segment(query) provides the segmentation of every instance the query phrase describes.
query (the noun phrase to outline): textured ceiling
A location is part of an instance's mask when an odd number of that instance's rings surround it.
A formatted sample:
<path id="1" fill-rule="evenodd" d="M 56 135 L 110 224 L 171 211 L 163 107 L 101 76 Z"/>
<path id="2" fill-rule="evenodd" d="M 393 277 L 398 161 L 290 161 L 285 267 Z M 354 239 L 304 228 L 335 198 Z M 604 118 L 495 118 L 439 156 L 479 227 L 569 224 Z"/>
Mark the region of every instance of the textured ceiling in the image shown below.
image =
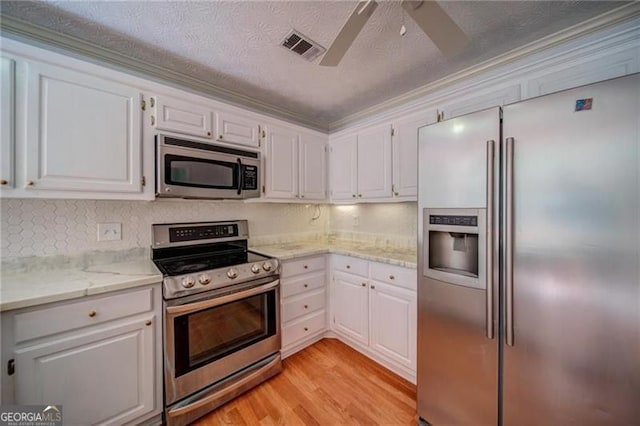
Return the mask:
<path id="1" fill-rule="evenodd" d="M 0 12 L 63 33 L 75 36 L 148 62 L 168 68 L 298 114 L 327 128 L 334 121 L 540 38 L 624 4 L 612 1 L 445 1 L 440 4 L 472 40 L 464 52 L 453 58 L 445 58 L 409 17 L 404 18 L 408 33 L 403 38 L 398 33 L 402 20 L 402 8 L 397 1 L 379 1 L 379 6 L 339 65 L 335 68 L 318 66 L 319 59 L 310 63 L 280 47 L 279 42 L 292 27 L 328 48 L 357 2 L 311 1 L 50 1 L 44 2 L 0 1 Z"/>

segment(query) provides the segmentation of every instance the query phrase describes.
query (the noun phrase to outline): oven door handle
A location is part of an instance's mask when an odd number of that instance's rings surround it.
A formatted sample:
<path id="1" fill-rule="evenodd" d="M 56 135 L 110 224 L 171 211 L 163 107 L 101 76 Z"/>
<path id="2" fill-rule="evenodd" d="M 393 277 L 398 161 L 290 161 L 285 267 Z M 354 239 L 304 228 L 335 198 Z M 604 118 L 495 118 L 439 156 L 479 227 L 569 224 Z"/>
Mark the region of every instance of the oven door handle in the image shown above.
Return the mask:
<path id="1" fill-rule="evenodd" d="M 235 293 L 220 297 L 213 298 L 197 302 L 184 304 L 185 305 L 170 306 L 166 307 L 166 314 L 173 316 L 209 308 L 250 297 L 262 293 L 264 293 L 278 286 L 281 280 L 277 279 L 266 284 Z"/>

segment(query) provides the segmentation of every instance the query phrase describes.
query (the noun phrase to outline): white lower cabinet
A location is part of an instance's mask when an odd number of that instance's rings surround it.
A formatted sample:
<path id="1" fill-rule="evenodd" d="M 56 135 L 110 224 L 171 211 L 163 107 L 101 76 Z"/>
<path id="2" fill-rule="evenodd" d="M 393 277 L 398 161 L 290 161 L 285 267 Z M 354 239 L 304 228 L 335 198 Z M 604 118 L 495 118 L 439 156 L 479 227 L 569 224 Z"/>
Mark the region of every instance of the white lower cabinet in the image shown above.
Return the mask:
<path id="1" fill-rule="evenodd" d="M 416 274 L 415 270 L 343 256 L 333 255 L 331 259 L 332 271 L 331 306 L 331 330 L 348 343 L 355 343 L 356 347 L 372 358 L 411 380 L 415 380 L 417 341 L 417 307 Z"/>
<path id="2" fill-rule="evenodd" d="M 160 285 L 99 297 L 92 297 L 69 303 L 62 302 L 45 307 L 3 314 L 3 320 L 11 324 L 12 342 L 2 342 L 13 346 L 11 353 L 16 371 L 12 374 L 14 403 L 20 405 L 63 405 L 64 424 L 113 424 L 138 423 L 160 414 L 162 407 L 161 391 L 162 387 L 161 337 L 162 319 Z M 126 303 L 126 309 L 122 310 L 121 303 Z"/>
<path id="3" fill-rule="evenodd" d="M 387 284 L 372 280 L 370 286 L 370 306 L 371 310 L 370 331 L 370 347 L 399 363 L 413 370 L 415 369 L 416 357 L 416 338 L 417 300 L 415 292 Z"/>
<path id="4" fill-rule="evenodd" d="M 335 331 L 363 344 L 367 345 L 369 340 L 368 331 L 368 285 L 365 278 L 351 274 L 335 272 L 333 276 L 333 296 L 332 300 L 333 316 L 333 326 Z"/>
<path id="5" fill-rule="evenodd" d="M 283 356 L 288 356 L 309 345 L 322 337 L 326 328 L 326 301 L 327 297 L 325 287 L 325 255 L 285 261 L 282 266 L 281 281 L 281 310 L 282 332 L 282 348 Z"/>

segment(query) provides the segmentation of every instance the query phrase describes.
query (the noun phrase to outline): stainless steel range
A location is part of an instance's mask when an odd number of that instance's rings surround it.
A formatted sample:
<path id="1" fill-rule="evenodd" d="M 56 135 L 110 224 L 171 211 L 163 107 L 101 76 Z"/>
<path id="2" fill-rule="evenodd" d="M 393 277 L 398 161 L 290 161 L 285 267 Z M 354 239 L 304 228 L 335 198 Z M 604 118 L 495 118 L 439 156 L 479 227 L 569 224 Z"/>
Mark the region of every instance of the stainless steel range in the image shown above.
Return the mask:
<path id="1" fill-rule="evenodd" d="M 189 423 L 281 371 L 281 345 L 279 301 L 279 264 L 277 260 L 247 250 L 248 228 L 247 221 L 236 221 L 153 225 L 152 259 L 163 274 L 164 324 L 165 420 L 168 425 L 181 425 Z"/>

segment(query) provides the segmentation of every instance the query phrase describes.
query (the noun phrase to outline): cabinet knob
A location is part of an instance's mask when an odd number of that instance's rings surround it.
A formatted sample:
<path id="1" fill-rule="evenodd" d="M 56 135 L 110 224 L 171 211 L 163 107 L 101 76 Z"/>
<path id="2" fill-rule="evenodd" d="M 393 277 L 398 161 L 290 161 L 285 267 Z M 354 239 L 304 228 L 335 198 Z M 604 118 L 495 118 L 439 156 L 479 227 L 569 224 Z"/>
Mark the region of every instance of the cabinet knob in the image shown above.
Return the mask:
<path id="1" fill-rule="evenodd" d="M 370 287 L 371 289 L 375 289 L 375 285 L 372 284 Z"/>
<path id="2" fill-rule="evenodd" d="M 145 323 L 146 326 L 150 326 L 152 323 L 152 321 L 151 320 L 147 320 Z"/>
<path id="3" fill-rule="evenodd" d="M 361 285 L 362 287 L 366 287 L 366 283 L 362 283 Z"/>
<path id="4" fill-rule="evenodd" d="M 308 309 L 308 305 L 304 305 L 304 309 Z"/>
<path id="5" fill-rule="evenodd" d="M 304 269 L 308 269 L 308 265 L 304 265 L 303 267 Z"/>
<path id="6" fill-rule="evenodd" d="M 398 192 L 394 192 L 394 195 L 397 196 L 400 194 Z"/>
<path id="7" fill-rule="evenodd" d="M 358 198 L 359 196 L 361 199 L 362 195 L 363 194 L 358 194 Z"/>
<path id="8" fill-rule="evenodd" d="M 349 269 L 352 267 L 350 265 L 346 265 L 346 268 Z"/>
<path id="9" fill-rule="evenodd" d="M 304 327 L 304 330 L 305 332 L 308 331 L 308 327 Z"/>
<path id="10" fill-rule="evenodd" d="M 395 276 L 394 275 L 390 275 L 389 278 L 390 280 L 394 280 L 395 278 Z"/>
<path id="11" fill-rule="evenodd" d="M 27 184 L 27 186 L 34 186 L 35 184 L 35 182 L 33 181 L 28 181 Z"/>
<path id="12" fill-rule="evenodd" d="M 305 283 L 304 286 L 304 288 L 308 288 L 308 284 Z"/>
<path id="13" fill-rule="evenodd" d="M 211 132 L 209 132 L 211 131 L 207 132 L 207 136 L 211 136 Z"/>
<path id="14" fill-rule="evenodd" d="M 219 135 L 219 139 L 222 140 L 223 139 L 223 135 Z"/>
<path id="15" fill-rule="evenodd" d="M 0 179 L 0 184 L 3 185 L 7 185 L 8 183 L 8 181 L 4 179 L 2 179 L 1 181 Z"/>
<path id="16" fill-rule="evenodd" d="M 89 312 L 88 316 L 92 318 L 96 316 L 97 314 L 98 313 L 94 310 L 93 310 Z"/>
<path id="17" fill-rule="evenodd" d="M 352 194 L 352 197 L 355 198 L 356 198 L 356 194 Z"/>
<path id="18" fill-rule="evenodd" d="M 304 198 L 304 195 L 300 195 L 300 198 Z"/>

